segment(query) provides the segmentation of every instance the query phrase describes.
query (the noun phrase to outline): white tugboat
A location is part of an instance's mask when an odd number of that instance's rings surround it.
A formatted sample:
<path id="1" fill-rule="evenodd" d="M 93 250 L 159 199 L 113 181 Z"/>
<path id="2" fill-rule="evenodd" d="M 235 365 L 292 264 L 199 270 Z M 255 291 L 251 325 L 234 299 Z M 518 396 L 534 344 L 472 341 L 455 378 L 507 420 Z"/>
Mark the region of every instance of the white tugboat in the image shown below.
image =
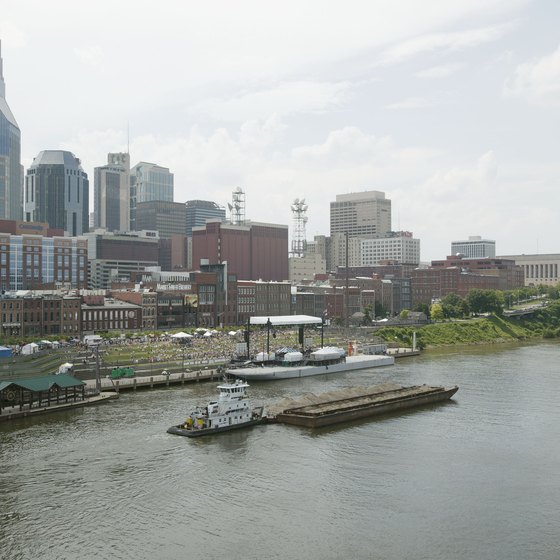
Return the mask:
<path id="1" fill-rule="evenodd" d="M 224 383 L 218 386 L 219 396 L 217 401 L 213 401 L 202 407 L 198 407 L 189 414 L 183 424 L 170 427 L 167 431 L 168 433 L 190 437 L 196 437 L 250 426 L 264 422 L 263 407 L 251 408 L 246 391 L 249 386 L 249 383 L 238 380 L 232 383 Z"/>

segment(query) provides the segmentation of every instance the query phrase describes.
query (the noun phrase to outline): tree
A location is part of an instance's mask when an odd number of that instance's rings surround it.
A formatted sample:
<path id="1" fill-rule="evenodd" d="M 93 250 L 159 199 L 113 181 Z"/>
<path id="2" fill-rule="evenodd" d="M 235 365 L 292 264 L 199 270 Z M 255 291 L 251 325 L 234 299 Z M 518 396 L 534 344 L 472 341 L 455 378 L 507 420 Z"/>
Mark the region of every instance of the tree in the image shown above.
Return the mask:
<path id="1" fill-rule="evenodd" d="M 441 301 L 441 305 L 443 310 L 443 313 L 446 318 L 456 318 L 463 317 L 469 313 L 468 306 L 466 301 L 456 294 L 451 293 L 443 297 Z"/>
<path id="2" fill-rule="evenodd" d="M 428 304 L 422 303 L 417 303 L 414 307 L 413 311 L 418 312 L 422 312 L 427 316 L 425 317 L 430 318 L 430 308 Z"/>
<path id="3" fill-rule="evenodd" d="M 407 319 L 409 316 L 409 310 L 405 309 L 403 309 L 400 313 L 400 315 L 399 315 L 401 319 Z"/>
<path id="4" fill-rule="evenodd" d="M 445 318 L 442 305 L 439 303 L 435 303 L 431 305 L 430 310 L 430 315 L 433 321 L 441 321 Z"/>
<path id="5" fill-rule="evenodd" d="M 371 313 L 372 311 L 372 305 L 365 305 L 364 310 L 363 325 L 371 325 L 372 321 Z"/>
<path id="6" fill-rule="evenodd" d="M 503 315 L 504 299 L 502 292 L 495 290 L 490 290 L 472 289 L 467 296 L 467 302 L 471 311 L 476 314 L 481 313 L 494 313 L 497 315 Z"/>

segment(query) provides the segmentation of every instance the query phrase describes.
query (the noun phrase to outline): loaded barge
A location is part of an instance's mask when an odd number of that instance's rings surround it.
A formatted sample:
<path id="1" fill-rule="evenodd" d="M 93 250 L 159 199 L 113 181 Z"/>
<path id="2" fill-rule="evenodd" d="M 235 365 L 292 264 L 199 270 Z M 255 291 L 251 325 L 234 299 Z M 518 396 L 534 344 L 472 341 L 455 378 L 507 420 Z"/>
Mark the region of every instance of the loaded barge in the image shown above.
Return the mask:
<path id="1" fill-rule="evenodd" d="M 425 385 L 406 387 L 388 383 L 363 389 L 359 394 L 350 397 L 338 398 L 334 395 L 316 397 L 318 402 L 301 406 L 291 406 L 277 413 L 275 418 L 277 422 L 313 428 L 318 428 L 355 420 L 390 412 L 434 403 L 450 399 L 458 390 L 457 386 L 445 388 Z"/>

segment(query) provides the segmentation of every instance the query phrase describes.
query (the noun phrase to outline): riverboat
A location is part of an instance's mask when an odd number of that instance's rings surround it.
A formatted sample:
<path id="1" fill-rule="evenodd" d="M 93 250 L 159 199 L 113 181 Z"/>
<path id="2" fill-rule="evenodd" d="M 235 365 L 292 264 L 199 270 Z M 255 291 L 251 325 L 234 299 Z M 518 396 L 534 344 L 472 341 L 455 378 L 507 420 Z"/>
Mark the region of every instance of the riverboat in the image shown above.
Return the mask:
<path id="1" fill-rule="evenodd" d="M 306 316 L 277 316 L 273 317 L 251 317 L 249 321 L 246 335 L 247 347 L 249 347 L 250 334 L 249 325 L 256 325 L 267 326 L 267 350 L 256 354 L 252 360 L 232 362 L 226 369 L 226 373 L 230 376 L 246 380 L 274 380 L 287 379 L 350 371 L 392 365 L 394 364 L 394 357 L 386 355 L 348 355 L 344 349 L 336 347 L 323 347 L 322 342 L 323 338 L 324 322 L 322 318 Z M 276 327 L 286 325 L 299 326 L 299 340 L 302 345 L 301 350 L 287 348 L 283 348 L 274 352 L 270 352 L 270 331 Z M 321 329 L 321 348 L 303 351 L 304 334 L 303 330 L 305 326 L 313 326 Z"/>
<path id="2" fill-rule="evenodd" d="M 213 434 L 252 426 L 264 422 L 265 418 L 263 407 L 251 408 L 246 391 L 249 386 L 247 382 L 237 380 L 231 383 L 226 382 L 218 386 L 219 393 L 218 400 L 210 402 L 206 405 L 197 407 L 189 413 L 185 421 L 181 424 L 168 428 L 167 433 L 190 437 L 195 437 Z"/>

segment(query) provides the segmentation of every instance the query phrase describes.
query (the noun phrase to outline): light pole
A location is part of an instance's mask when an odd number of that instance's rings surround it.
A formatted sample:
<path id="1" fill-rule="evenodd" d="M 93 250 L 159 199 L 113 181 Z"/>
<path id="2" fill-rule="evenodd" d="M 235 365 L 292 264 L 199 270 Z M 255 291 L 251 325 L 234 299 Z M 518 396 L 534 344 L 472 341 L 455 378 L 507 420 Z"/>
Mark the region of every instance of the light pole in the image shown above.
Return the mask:
<path id="1" fill-rule="evenodd" d="M 266 324 L 267 328 L 267 361 L 270 351 L 270 334 L 271 322 L 269 317 Z"/>

